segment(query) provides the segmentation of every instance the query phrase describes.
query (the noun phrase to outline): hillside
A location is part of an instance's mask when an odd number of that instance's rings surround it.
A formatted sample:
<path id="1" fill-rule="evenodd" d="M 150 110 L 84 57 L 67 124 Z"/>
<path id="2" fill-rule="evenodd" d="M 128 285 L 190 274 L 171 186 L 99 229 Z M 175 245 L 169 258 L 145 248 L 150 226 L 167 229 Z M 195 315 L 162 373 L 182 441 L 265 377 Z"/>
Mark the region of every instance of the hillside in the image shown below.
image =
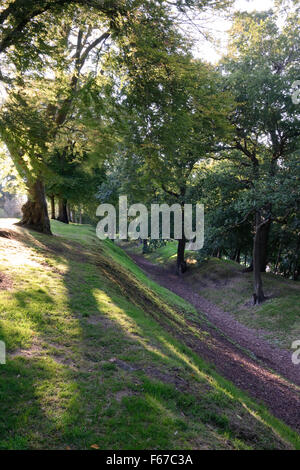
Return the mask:
<path id="1" fill-rule="evenodd" d="M 187 252 L 189 269 L 184 278 L 196 292 L 232 315 L 240 322 L 249 327 L 262 331 L 265 338 L 271 343 L 281 348 L 290 349 L 293 341 L 300 337 L 300 283 L 267 273 L 262 274 L 267 300 L 262 304 L 254 307 L 252 303 L 253 283 L 253 274 L 243 272 L 243 267 L 236 262 L 214 258 L 199 264 L 195 261 L 193 252 Z M 144 256 L 153 263 L 161 265 L 168 271 L 172 271 L 176 257 L 176 243 L 171 242 Z M 130 247 L 129 251 L 133 253 L 141 253 L 141 248 L 135 245 Z"/>
<path id="2" fill-rule="evenodd" d="M 91 227 L 52 222 L 54 238 L 14 227 L 11 220 L 1 220 L 0 239 L 1 258 L 0 263 L 0 339 L 5 341 L 7 348 L 7 364 L 0 366 L 0 392 L 1 406 L 0 429 L 0 448 L 5 449 L 90 449 L 269 449 L 300 448 L 300 436 L 270 414 L 262 404 L 258 405 L 244 393 L 222 377 L 196 353 L 185 344 L 185 335 L 210 342 L 209 334 L 198 326 L 195 309 L 187 302 L 149 280 L 121 249 L 109 242 L 104 243 L 97 240 Z"/>

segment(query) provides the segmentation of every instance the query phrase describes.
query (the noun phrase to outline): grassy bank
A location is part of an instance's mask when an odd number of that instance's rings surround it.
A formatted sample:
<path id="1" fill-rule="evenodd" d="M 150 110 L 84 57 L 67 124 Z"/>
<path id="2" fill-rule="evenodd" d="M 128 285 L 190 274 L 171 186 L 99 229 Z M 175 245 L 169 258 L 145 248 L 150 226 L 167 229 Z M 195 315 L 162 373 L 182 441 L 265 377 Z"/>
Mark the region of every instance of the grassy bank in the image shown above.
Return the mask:
<path id="1" fill-rule="evenodd" d="M 193 332 L 185 320 L 196 314 L 192 306 L 148 279 L 120 248 L 109 242 L 98 242 L 90 226 L 65 225 L 55 221 L 52 226 L 55 237 L 50 237 L 7 225 L 0 237 L 0 271 L 2 278 L 0 290 L 0 339 L 7 343 L 7 365 L 0 365 L 0 449 L 26 449 L 30 448 L 61 449 L 245 449 L 300 448 L 299 436 L 219 375 L 206 363 L 173 335 L 171 331 L 188 329 L 196 336 L 202 334 L 200 329 Z"/>
<path id="2" fill-rule="evenodd" d="M 190 270 L 184 276 L 197 292 L 226 311 L 230 312 L 242 323 L 252 328 L 265 330 L 265 336 L 269 341 L 277 346 L 289 349 L 293 341 L 300 338 L 300 283 L 267 273 L 262 274 L 265 293 L 268 298 L 262 305 L 253 307 L 252 303 L 253 283 L 253 273 L 243 273 L 243 267 L 235 262 L 215 258 L 197 265 L 190 263 Z M 162 264 L 169 268 L 175 263 L 176 255 L 176 243 L 169 243 L 164 247 L 159 248 L 145 256 L 151 261 L 158 264 Z M 192 259 L 192 254 L 188 253 L 187 258 Z M 140 252 L 142 248 L 134 248 Z"/>

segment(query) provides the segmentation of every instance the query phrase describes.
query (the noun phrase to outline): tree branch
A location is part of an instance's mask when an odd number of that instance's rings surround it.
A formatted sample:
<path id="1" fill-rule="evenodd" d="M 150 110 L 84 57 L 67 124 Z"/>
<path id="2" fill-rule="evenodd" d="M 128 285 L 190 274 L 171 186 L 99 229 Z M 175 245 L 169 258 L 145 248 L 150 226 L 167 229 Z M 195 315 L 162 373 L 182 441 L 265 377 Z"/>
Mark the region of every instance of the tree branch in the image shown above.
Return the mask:
<path id="1" fill-rule="evenodd" d="M 81 56 L 80 59 L 80 63 L 81 67 L 83 66 L 90 52 L 102 42 L 106 40 L 110 35 L 109 31 L 104 32 L 99 38 L 96 39 L 89 45 Z"/>
<path id="2" fill-rule="evenodd" d="M 5 52 L 6 49 L 17 42 L 23 31 L 30 21 L 39 15 L 57 7 L 71 4 L 75 4 L 93 8 L 107 14 L 109 17 L 113 18 L 117 12 L 125 14 L 126 12 L 124 7 L 121 2 L 117 0 L 113 3 L 102 0 L 40 0 L 36 6 L 32 1 L 27 6 L 23 0 L 14 0 L 0 15 L 0 28 L 2 25 L 2 33 L 3 37 L 0 41 L 0 53 Z M 12 24 L 4 28 L 4 23 L 12 16 Z"/>

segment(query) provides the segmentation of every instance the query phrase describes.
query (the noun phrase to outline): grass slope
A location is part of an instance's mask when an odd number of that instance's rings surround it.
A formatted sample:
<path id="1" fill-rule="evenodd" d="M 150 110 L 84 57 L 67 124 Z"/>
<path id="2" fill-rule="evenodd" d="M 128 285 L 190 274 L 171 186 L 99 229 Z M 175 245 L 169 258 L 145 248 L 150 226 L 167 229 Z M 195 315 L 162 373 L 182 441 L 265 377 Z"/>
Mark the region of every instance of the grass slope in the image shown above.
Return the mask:
<path id="1" fill-rule="evenodd" d="M 262 274 L 265 293 L 269 300 L 258 306 L 253 307 L 251 300 L 253 291 L 253 273 L 243 273 L 243 267 L 232 261 L 214 258 L 199 265 L 191 264 L 191 268 L 186 277 L 197 292 L 225 310 L 233 314 L 237 320 L 246 325 L 256 329 L 261 329 L 265 331 L 265 336 L 271 343 L 290 350 L 292 342 L 300 337 L 300 283 L 267 273 Z M 176 243 L 169 243 L 164 247 L 162 247 L 147 255 L 148 259 L 155 263 L 163 264 L 168 267 L 176 260 Z M 133 248 L 141 253 L 141 248 Z M 191 257 L 189 252 L 187 257 Z"/>
<path id="2" fill-rule="evenodd" d="M 162 264 L 168 266 L 172 265 L 176 262 L 177 250 L 177 242 L 170 240 L 165 245 L 155 249 L 145 254 L 144 253 L 144 257 L 157 264 Z M 142 245 L 135 240 L 129 241 L 124 241 L 118 240 L 117 242 L 119 246 L 126 248 L 126 250 L 132 253 L 141 254 L 142 250 Z M 195 257 L 196 252 L 187 250 L 185 252 L 185 256 L 189 264 L 192 264 L 196 262 Z"/>
<path id="3" fill-rule="evenodd" d="M 231 312 L 242 323 L 252 328 L 264 330 L 266 339 L 280 348 L 290 349 L 292 342 L 300 337 L 300 283 L 285 279 L 270 273 L 262 273 L 265 294 L 269 299 L 262 304 L 254 307 L 251 300 L 251 295 L 253 291 L 253 273 L 242 273 L 242 267 L 235 262 L 212 259 L 193 271 L 190 277 L 190 282 L 199 293 L 220 306 L 226 311 Z"/>
<path id="4" fill-rule="evenodd" d="M 0 290 L 0 339 L 5 341 L 8 354 L 6 365 L 0 365 L 0 449 L 90 449 L 263 449 L 300 448 L 300 437 L 219 375 L 172 334 L 173 330 L 182 331 L 193 328 L 186 324 L 186 319 L 195 315 L 193 308 L 175 295 L 148 280 L 122 250 L 109 242 L 104 243 L 97 240 L 91 227 L 52 223 L 54 238 L 12 227 L 6 222 L 7 227 L 0 232 L 0 271 L 2 278 Z M 202 333 L 195 329 L 193 333 L 196 337 Z"/>

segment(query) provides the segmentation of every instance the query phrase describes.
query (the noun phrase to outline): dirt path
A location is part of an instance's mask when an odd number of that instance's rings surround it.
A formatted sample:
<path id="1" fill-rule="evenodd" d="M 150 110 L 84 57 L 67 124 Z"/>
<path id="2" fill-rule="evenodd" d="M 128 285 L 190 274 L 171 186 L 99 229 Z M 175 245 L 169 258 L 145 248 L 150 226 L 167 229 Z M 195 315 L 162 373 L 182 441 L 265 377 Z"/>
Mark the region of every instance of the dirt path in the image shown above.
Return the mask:
<path id="1" fill-rule="evenodd" d="M 198 294 L 190 287 L 186 278 L 180 278 L 165 268 L 153 264 L 142 256 L 129 253 L 133 260 L 158 283 L 190 302 L 200 313 L 204 314 L 212 326 L 203 322 L 202 329 L 208 331 L 210 335 L 210 341 L 202 341 L 197 338 L 187 335 L 182 338 L 188 346 L 209 362 L 214 364 L 218 371 L 240 388 L 246 391 L 258 401 L 263 401 L 269 409 L 273 415 L 281 419 L 300 433 L 300 365 L 293 365 L 291 358 L 291 352 L 275 348 L 262 338 L 262 333 L 246 327 L 235 320 L 229 313 L 225 312 Z"/>

